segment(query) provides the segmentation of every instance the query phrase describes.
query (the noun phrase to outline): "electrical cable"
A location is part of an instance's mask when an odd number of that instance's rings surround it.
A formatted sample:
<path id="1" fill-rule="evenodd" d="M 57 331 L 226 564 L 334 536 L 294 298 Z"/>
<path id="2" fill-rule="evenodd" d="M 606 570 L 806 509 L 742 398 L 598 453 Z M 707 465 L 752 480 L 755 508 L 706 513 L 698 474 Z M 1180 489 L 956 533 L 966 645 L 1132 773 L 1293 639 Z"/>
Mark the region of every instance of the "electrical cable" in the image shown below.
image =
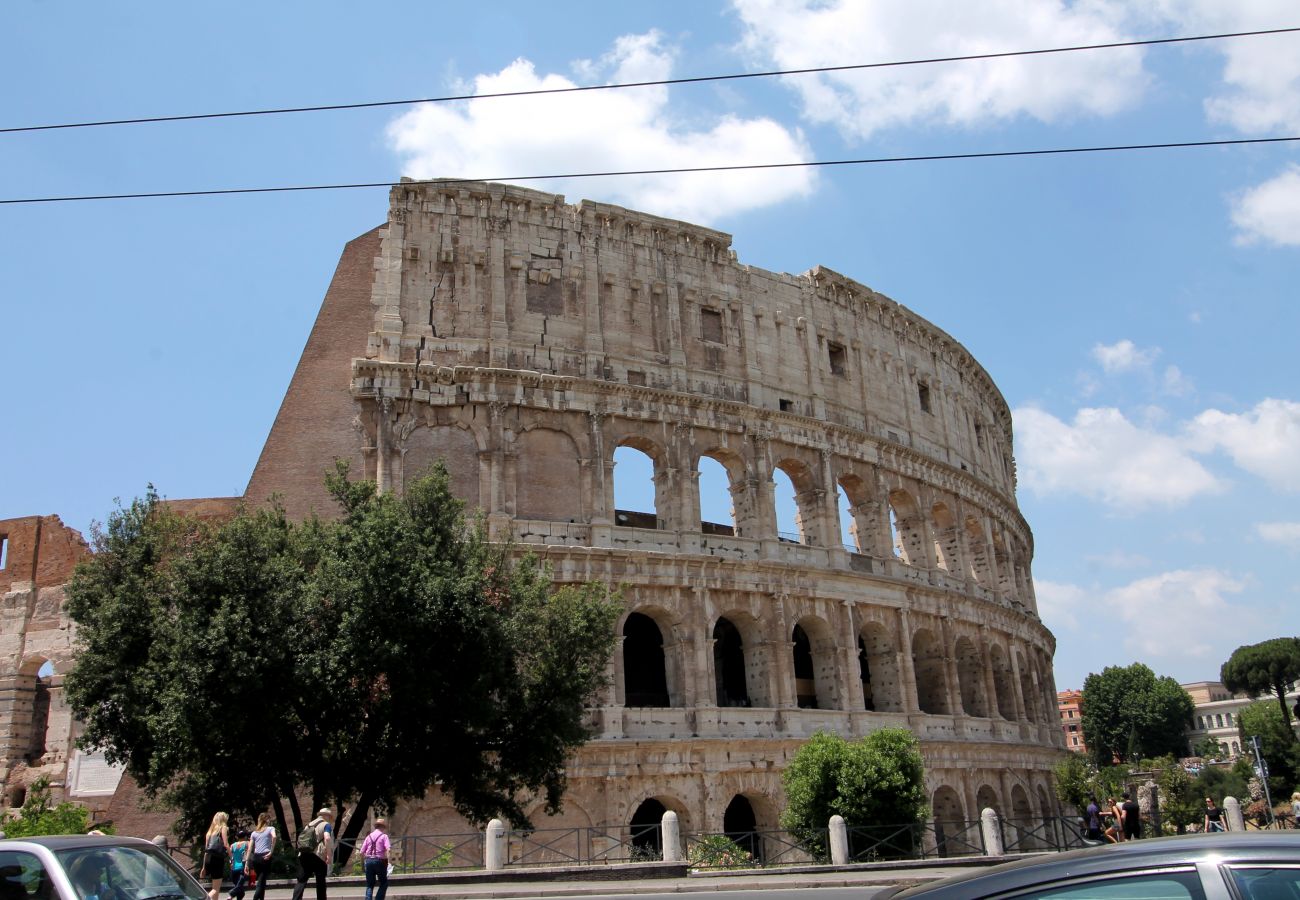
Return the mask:
<path id="1" fill-rule="evenodd" d="M 131 125 L 375 108 L 462 101 L 688 84 L 722 81 L 935 64 L 1109 49 L 1197 42 L 1298 32 L 1300 27 L 1272 29 L 1170 38 L 1136 40 L 1031 50 L 999 52 L 872 63 L 853 64 L 607 84 L 443 96 L 436 97 L 205 113 L 116 119 L 0 128 L 0 134 L 7 134 L 111 126 Z"/>
<path id="2" fill-rule="evenodd" d="M 407 185 L 448 185 L 489 182 L 512 182 L 647 175 L 659 175 L 848 166 L 893 163 L 1024 157 L 1129 151 L 1286 143 L 1300 141 L 1300 135 L 1268 138 L 1251 138 L 1001 151 L 813 161 L 668 168 L 472 178 L 413 179 L 395 182 L 389 181 L 224 189 L 166 191 L 132 193 L 0 199 L 0 205 L 38 204 L 43 203 L 257 194 L 396 187 Z"/>

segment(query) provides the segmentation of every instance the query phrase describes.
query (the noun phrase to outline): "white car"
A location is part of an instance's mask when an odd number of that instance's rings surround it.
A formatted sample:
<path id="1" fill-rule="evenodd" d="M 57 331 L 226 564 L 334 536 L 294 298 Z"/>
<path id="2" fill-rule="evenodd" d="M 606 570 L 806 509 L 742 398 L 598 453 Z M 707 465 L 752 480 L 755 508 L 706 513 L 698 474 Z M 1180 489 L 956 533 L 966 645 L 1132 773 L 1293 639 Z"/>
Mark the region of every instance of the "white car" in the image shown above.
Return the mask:
<path id="1" fill-rule="evenodd" d="M 0 840 L 0 900 L 206 900 L 206 890 L 166 853 L 150 842 L 134 838 L 87 835 L 83 836 L 55 836 Z"/>

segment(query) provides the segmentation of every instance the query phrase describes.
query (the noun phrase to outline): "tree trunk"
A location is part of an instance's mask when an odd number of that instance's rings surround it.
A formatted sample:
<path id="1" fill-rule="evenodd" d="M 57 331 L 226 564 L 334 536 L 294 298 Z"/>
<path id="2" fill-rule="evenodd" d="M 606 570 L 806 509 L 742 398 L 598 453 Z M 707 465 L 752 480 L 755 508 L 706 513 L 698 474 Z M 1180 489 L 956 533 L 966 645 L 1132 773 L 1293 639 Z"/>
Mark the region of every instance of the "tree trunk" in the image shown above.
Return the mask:
<path id="1" fill-rule="evenodd" d="M 374 801 L 374 794 L 363 792 L 359 797 L 345 828 L 344 832 L 339 839 L 339 860 L 341 866 L 346 866 L 350 856 L 357 844 L 357 839 L 369 813 L 370 808 Z"/>
<path id="2" fill-rule="evenodd" d="M 282 839 L 286 839 L 290 834 L 284 808 L 283 802 L 278 793 L 273 796 L 273 806 L 275 813 L 278 828 Z"/>
<path id="3" fill-rule="evenodd" d="M 1274 685 L 1277 698 L 1282 711 L 1283 719 L 1288 731 L 1294 736 L 1294 732 L 1291 726 L 1291 720 L 1290 711 L 1287 706 L 1285 693 L 1287 685 L 1285 684 Z"/>
<path id="4" fill-rule="evenodd" d="M 294 821 L 293 830 L 287 837 L 295 836 L 301 829 L 305 823 L 303 819 L 297 795 L 291 783 L 287 788 L 282 786 L 282 792 L 287 798 L 289 802 Z"/>

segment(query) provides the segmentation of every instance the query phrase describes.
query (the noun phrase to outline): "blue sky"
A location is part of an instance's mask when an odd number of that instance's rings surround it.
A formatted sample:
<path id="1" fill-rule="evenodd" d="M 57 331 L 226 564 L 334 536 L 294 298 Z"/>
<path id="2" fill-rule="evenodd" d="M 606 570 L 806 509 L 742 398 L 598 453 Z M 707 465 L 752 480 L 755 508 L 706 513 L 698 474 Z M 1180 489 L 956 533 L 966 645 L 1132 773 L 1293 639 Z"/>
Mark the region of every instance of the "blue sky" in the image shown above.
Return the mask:
<path id="1" fill-rule="evenodd" d="M 1300 146 L 1266 146 L 887 165 L 685 178 L 577 180 L 536 186 L 699 222 L 733 233 L 741 261 L 780 272 L 826 265 L 893 297 L 960 339 L 993 376 L 1014 411 L 1020 504 L 1036 536 L 1035 581 L 1044 619 L 1058 637 L 1057 685 L 1079 686 L 1087 672 L 1140 660 L 1183 681 L 1213 678 L 1235 646 L 1300 631 L 1300 395 L 1296 346 L 1300 268 Z M 509 101 L 0 135 L 0 197 L 392 180 L 400 175 L 486 177 L 565 171 L 905 155 L 1300 134 L 1300 34 L 1198 44 Z M 866 3 L 446 4 L 391 2 L 373 15 L 349 3 L 180 4 L 11 1 L 0 10 L 0 126 L 370 100 L 903 59 L 1300 25 L 1300 9 L 1282 0 L 881 2 Z M 81 530 L 152 481 L 168 497 L 241 494 L 345 241 L 384 220 L 387 194 L 381 190 L 0 207 L 0 355 L 5 383 L 0 458 L 0 517 L 56 513 Z"/>

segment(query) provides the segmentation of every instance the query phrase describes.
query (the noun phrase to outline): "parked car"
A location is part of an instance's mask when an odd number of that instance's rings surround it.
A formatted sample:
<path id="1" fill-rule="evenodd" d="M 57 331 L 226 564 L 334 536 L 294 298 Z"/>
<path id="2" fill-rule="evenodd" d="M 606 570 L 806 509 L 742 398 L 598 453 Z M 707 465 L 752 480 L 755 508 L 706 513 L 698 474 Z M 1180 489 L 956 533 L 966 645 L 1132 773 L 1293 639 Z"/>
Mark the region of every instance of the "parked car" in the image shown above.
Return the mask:
<path id="1" fill-rule="evenodd" d="M 83 836 L 55 836 L 0 840 L 0 900 L 206 900 L 206 890 L 166 853 L 150 842 L 134 838 L 87 835 Z"/>
<path id="2" fill-rule="evenodd" d="M 1300 900 L 1300 831 L 1201 834 L 1143 840 L 1029 858 L 882 895 L 891 899 L 918 898 L 925 900 L 974 900 L 978 898 L 1029 900 Z"/>

